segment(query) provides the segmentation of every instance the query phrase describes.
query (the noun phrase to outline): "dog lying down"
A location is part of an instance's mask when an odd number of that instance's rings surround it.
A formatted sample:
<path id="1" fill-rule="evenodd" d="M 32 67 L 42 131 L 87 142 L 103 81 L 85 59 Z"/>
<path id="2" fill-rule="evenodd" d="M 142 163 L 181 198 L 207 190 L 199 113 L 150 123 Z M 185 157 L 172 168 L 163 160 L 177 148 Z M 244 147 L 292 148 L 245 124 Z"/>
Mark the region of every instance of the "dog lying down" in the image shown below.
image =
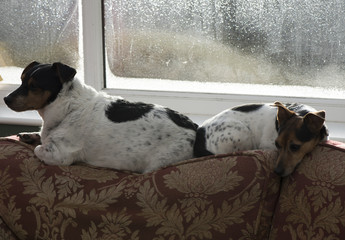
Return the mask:
<path id="1" fill-rule="evenodd" d="M 76 70 L 62 63 L 44 64 L 33 62 L 26 67 L 21 75 L 22 83 L 20 87 L 3 99 L 8 107 L 15 111 L 37 110 L 44 121 L 40 133 L 27 133 L 19 134 L 21 140 L 30 143 L 41 141 L 34 151 L 37 157 L 48 165 L 69 165 L 77 161 L 81 161 L 91 165 L 140 172 L 149 172 L 164 166 L 193 157 L 193 148 L 197 127 L 190 119 L 170 109 L 157 105 L 126 101 L 120 97 L 107 95 L 96 91 L 75 78 Z"/>
<path id="2" fill-rule="evenodd" d="M 317 111 L 309 106 L 301 104 L 288 104 L 284 105 L 278 101 L 273 104 L 257 104 L 243 105 L 226 110 L 207 120 L 198 128 L 194 149 L 194 153 L 196 157 L 217 154 L 221 154 L 244 150 L 265 149 L 278 149 L 279 154 L 275 171 L 279 176 L 286 176 L 292 173 L 296 167 L 307 153 L 311 152 L 319 142 L 328 138 L 328 131 L 325 124 L 325 111 Z"/>
<path id="3" fill-rule="evenodd" d="M 226 110 L 207 120 L 199 127 L 186 117 L 170 109 L 157 105 L 126 101 L 122 97 L 111 96 L 96 91 L 75 78 L 76 70 L 62 63 L 44 64 L 33 62 L 24 69 L 21 77 L 22 83 L 19 88 L 4 98 L 5 103 L 14 111 L 37 110 L 44 121 L 40 133 L 23 133 L 18 135 L 23 142 L 40 144 L 35 148 L 36 156 L 48 165 L 70 165 L 77 161 L 85 162 L 92 165 L 139 172 L 149 172 L 185 159 L 215 154 L 221 154 L 237 151 L 257 149 L 278 149 L 279 154 L 275 171 L 279 176 L 286 176 L 292 173 L 295 168 L 301 161 L 305 154 L 309 153 L 321 140 L 327 140 L 328 132 L 325 122 L 325 112 L 316 110 L 306 105 L 300 104 L 288 104 L 284 105 L 278 102 L 271 104 L 253 104 L 240 106 Z"/>

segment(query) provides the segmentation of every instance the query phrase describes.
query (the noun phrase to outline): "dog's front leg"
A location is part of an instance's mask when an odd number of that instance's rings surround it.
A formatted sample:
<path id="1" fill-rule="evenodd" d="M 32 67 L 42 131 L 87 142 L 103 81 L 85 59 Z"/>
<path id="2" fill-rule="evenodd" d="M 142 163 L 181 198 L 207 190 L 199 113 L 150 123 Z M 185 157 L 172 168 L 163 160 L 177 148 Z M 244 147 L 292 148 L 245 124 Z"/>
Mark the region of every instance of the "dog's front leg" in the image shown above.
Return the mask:
<path id="1" fill-rule="evenodd" d="M 49 165 L 71 165 L 73 162 L 73 157 L 68 155 L 68 151 L 66 148 L 66 152 L 64 151 L 60 151 L 64 149 L 62 146 L 58 146 L 55 142 L 48 142 L 41 145 L 39 145 L 34 149 L 35 154 L 40 160 Z"/>
<path id="2" fill-rule="evenodd" d="M 38 132 L 23 132 L 16 135 L 18 136 L 20 141 L 28 144 L 37 145 L 41 144 L 41 140 L 40 133 Z"/>

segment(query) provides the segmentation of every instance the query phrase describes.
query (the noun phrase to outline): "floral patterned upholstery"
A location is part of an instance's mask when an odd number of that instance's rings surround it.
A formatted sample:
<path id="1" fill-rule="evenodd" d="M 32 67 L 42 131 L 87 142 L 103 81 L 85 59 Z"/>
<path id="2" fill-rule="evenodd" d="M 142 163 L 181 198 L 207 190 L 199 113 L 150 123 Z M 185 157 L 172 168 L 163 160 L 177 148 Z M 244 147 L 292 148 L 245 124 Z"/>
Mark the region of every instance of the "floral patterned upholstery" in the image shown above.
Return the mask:
<path id="1" fill-rule="evenodd" d="M 11 139 L 1 139 L 0 144 L 0 215 L 7 228 L 0 229 L 3 234 L 9 234 L 9 229 L 20 239 L 109 239 L 218 239 L 263 238 L 268 236 L 275 204 L 277 200 L 280 181 L 272 172 L 276 152 L 250 151 L 235 155 L 227 155 L 190 160 L 149 174 L 139 174 L 79 165 L 64 167 L 43 165 L 33 154 L 33 147 Z"/>
<path id="2" fill-rule="evenodd" d="M 63 166 L 48 166 L 40 162 L 34 155 L 32 146 L 19 142 L 14 138 L 1 138 L 0 143 L 0 239 L 121 239 L 130 240 L 153 239 L 157 240 L 174 239 L 218 239 L 345 239 L 345 186 L 345 162 L 344 145 L 335 146 L 336 142 L 332 142 L 318 146 L 312 153 L 308 155 L 293 175 L 283 180 L 281 186 L 281 179 L 273 173 L 274 163 L 277 156 L 276 151 L 251 151 L 193 159 L 147 174 L 139 174 L 83 165 Z"/>
<path id="3" fill-rule="evenodd" d="M 289 239 L 324 239 L 341 240 L 345 239 L 345 144 L 333 141 L 328 141 L 327 143 L 321 144 L 310 154 L 308 154 L 294 173 L 283 181 L 279 202 L 275 215 L 273 225 L 273 229 L 270 239 L 277 239 L 282 240 Z"/>

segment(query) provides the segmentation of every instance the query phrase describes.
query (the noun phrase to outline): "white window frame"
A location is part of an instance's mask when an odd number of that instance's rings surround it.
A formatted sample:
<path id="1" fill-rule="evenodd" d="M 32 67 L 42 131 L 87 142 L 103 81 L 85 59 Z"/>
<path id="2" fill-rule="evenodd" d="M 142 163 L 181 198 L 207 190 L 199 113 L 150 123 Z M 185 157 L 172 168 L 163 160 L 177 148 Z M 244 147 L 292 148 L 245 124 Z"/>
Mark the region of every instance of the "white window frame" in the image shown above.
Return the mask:
<path id="1" fill-rule="evenodd" d="M 282 101 L 283 102 L 299 102 L 310 105 L 318 109 L 322 109 L 326 110 L 327 124 L 331 131 L 331 139 L 345 141 L 345 94 L 343 99 L 278 96 L 274 93 L 263 95 L 236 93 L 227 94 L 217 93 L 195 92 L 158 91 L 144 90 L 108 89 L 104 88 L 105 77 L 104 52 L 103 44 L 102 1 L 88 0 L 80 0 L 82 16 L 87 16 L 82 18 L 80 30 L 82 35 L 80 44 L 83 51 L 84 80 L 86 84 L 93 86 L 97 90 L 101 90 L 114 95 L 118 95 L 131 100 L 157 103 L 179 111 L 189 116 L 198 123 L 227 108 L 241 104 L 250 103 Z M 0 123 L 13 124 L 39 125 L 40 121 L 38 116 L 35 112 L 15 113 L 7 109 L 1 100 L 0 107 Z M 0 84 L 0 97 L 2 98 L 18 86 L 12 85 Z"/>

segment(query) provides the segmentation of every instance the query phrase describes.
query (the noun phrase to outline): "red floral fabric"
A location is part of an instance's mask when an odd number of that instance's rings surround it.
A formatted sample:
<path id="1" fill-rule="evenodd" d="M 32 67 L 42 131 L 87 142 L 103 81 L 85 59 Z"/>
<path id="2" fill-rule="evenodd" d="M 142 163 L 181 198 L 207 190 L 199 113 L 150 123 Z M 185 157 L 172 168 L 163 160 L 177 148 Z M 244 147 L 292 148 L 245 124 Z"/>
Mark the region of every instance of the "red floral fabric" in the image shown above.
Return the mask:
<path id="1" fill-rule="evenodd" d="M 323 239 L 341 240 L 345 239 L 345 144 L 333 141 L 329 141 L 319 145 L 312 153 L 307 155 L 294 173 L 283 181 L 279 202 L 276 210 L 270 239 L 284 240 L 297 239 Z"/>
<path id="2" fill-rule="evenodd" d="M 274 210 L 279 196 L 280 178 L 273 173 L 274 163 L 277 156 L 275 151 L 252 151 L 194 159 L 147 174 L 138 174 L 82 165 L 64 166 L 48 166 L 39 161 L 33 153 L 33 147 L 19 142 L 15 139 L 4 138 L 0 140 L 0 239 L 81 239 L 85 240 L 112 239 L 138 240 L 145 239 L 165 240 L 196 239 L 268 239 L 270 232 Z M 325 205 L 324 201 L 335 200 L 334 206 L 326 206 L 330 209 L 342 209 L 342 199 L 337 200 L 341 194 L 336 192 L 341 185 L 326 182 L 335 189 L 322 193 L 311 188 L 325 183 L 324 181 L 312 180 L 316 185 L 310 185 L 310 197 L 314 198 L 326 194 L 321 202 L 314 200 L 312 208 L 320 211 Z M 287 179 L 284 186 L 289 194 L 298 198 L 299 194 L 292 193 L 297 187 L 297 183 L 289 188 Z M 285 214 L 289 211 L 288 206 L 283 204 L 279 211 Z M 286 219 L 285 224 L 295 224 L 294 220 Z M 286 234 L 290 229 L 289 225 L 282 230 Z M 304 171 L 298 172 L 298 176 L 305 176 Z M 331 226 L 327 230 L 337 230 Z M 313 174 L 310 178 L 320 175 Z M 342 220 L 338 219 L 340 225 Z"/>

